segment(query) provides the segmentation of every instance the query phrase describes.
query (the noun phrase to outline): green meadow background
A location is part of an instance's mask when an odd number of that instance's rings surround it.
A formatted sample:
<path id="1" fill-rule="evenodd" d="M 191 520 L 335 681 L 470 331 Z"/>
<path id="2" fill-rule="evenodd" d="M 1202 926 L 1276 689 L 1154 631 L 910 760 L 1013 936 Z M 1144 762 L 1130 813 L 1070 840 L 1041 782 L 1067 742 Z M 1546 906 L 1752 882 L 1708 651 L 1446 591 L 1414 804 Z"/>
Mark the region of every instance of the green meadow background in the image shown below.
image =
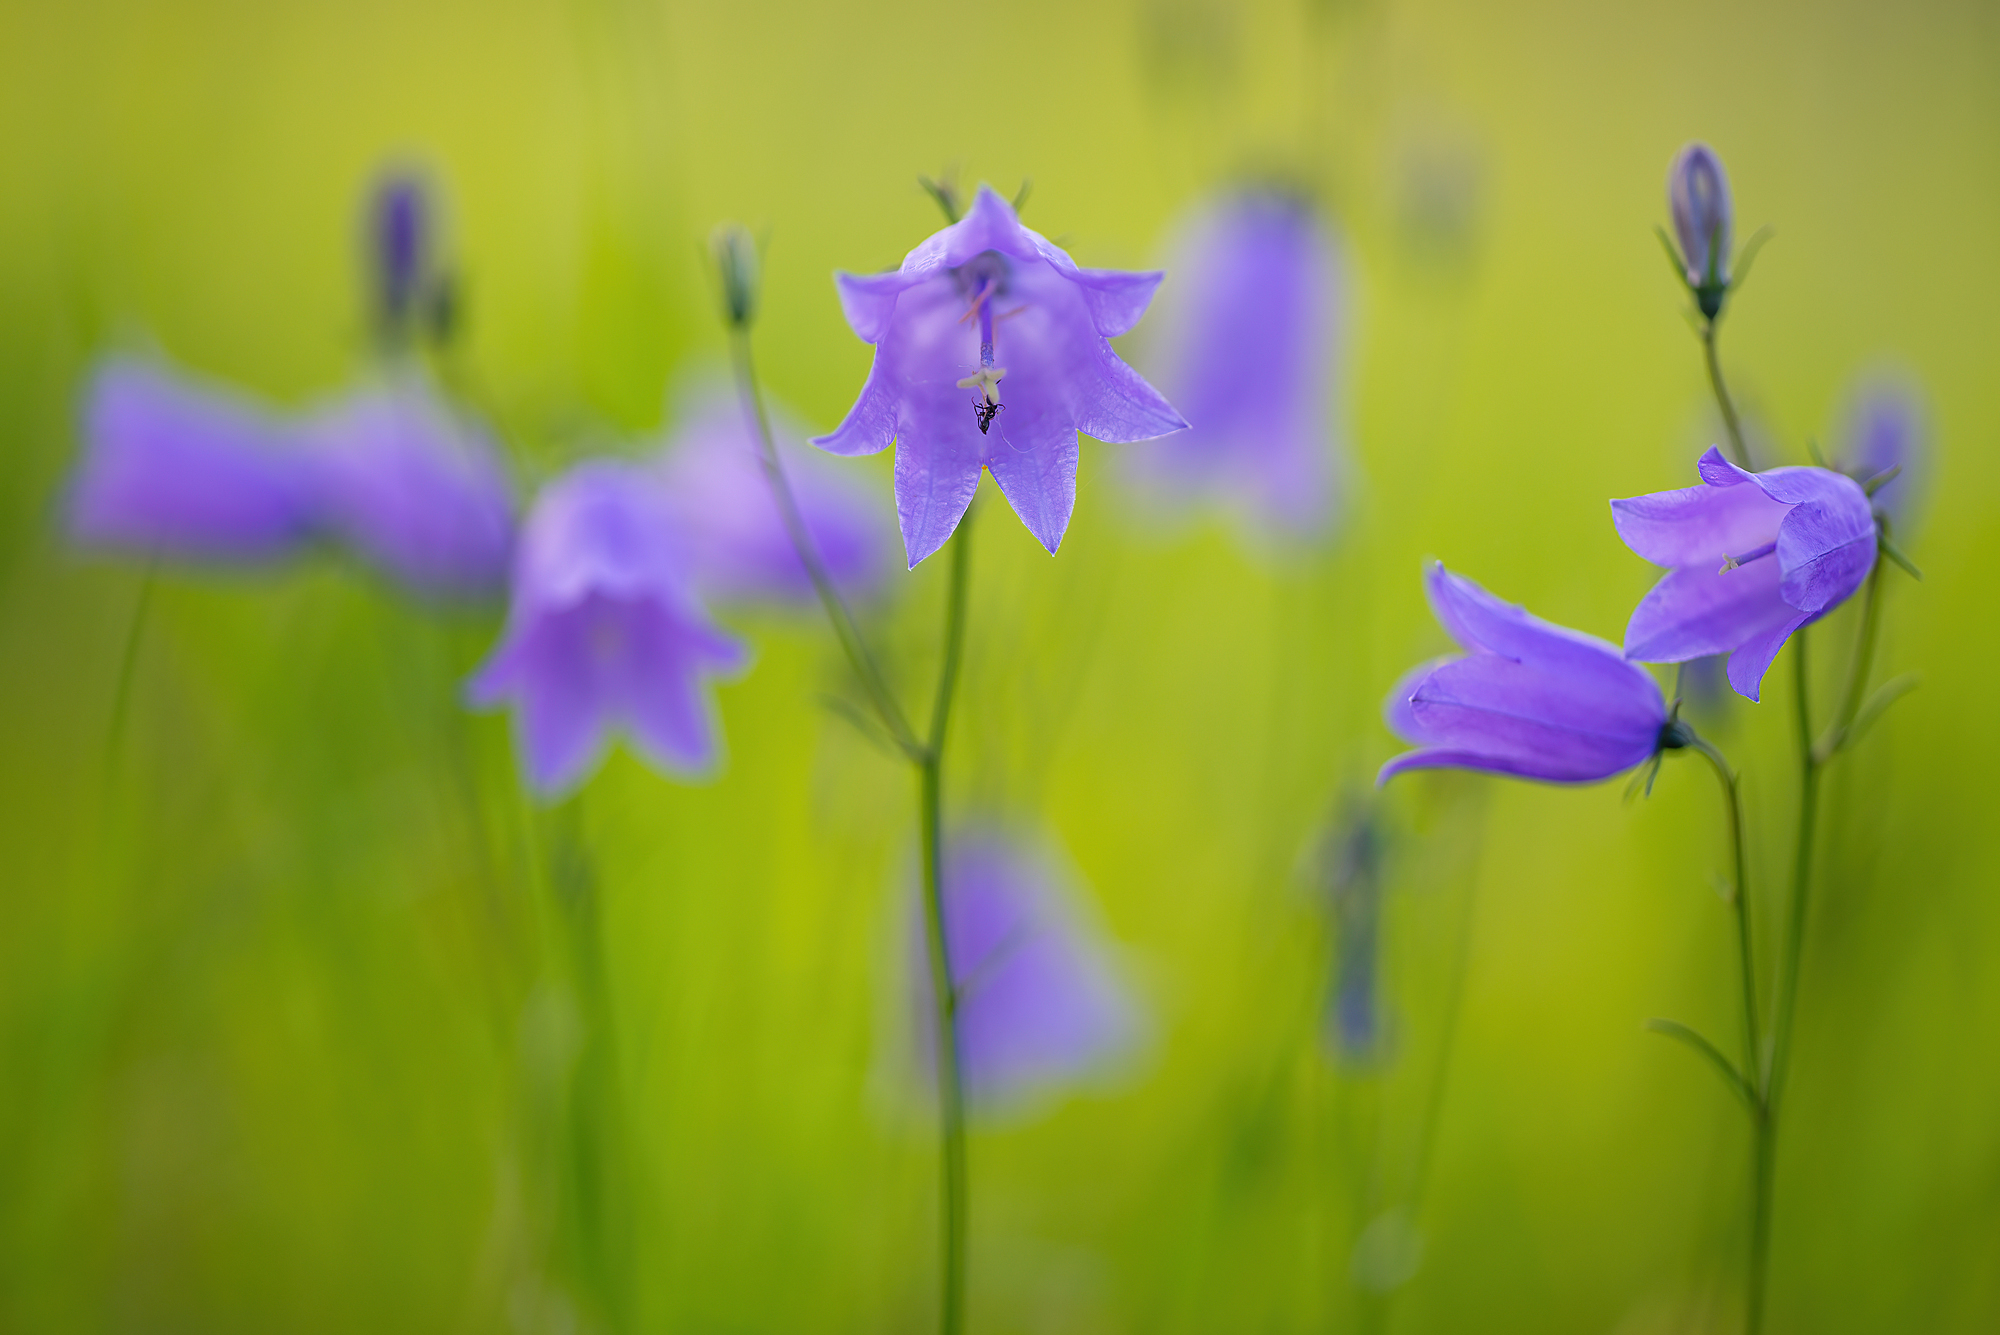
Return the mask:
<path id="1" fill-rule="evenodd" d="M 544 811 L 520 793 L 505 718 L 463 712 L 458 687 L 497 634 L 498 611 L 427 609 L 330 558 L 255 577 L 143 569 L 66 550 L 55 517 L 82 373 L 104 348 L 150 348 L 289 404 L 334 391 L 366 363 L 357 208 L 383 161 L 423 163 L 445 192 L 468 324 L 448 370 L 531 483 L 583 454 L 644 448 L 671 384 L 723 355 L 702 243 L 725 216 L 768 238 L 761 366 L 772 392 L 824 430 L 852 401 L 869 356 L 843 325 L 828 272 L 889 266 L 939 223 L 918 171 L 1034 188 L 1024 216 L 1089 265 L 1150 265 L 1179 212 L 1222 181 L 1274 170 L 1315 182 L 1345 235 L 1349 310 L 1338 370 L 1350 470 L 1345 526 L 1323 551 L 1258 556 L 1220 526 L 1154 530 L 1120 499 L 1111 447 L 1086 444 L 1076 519 L 1052 561 L 987 489 L 948 805 L 1052 841 L 1075 867 L 1149 1016 L 1146 1047 L 1118 1078 L 972 1135 L 974 1332 L 1674 1332 L 1736 1329 L 1747 1134 L 1713 1074 L 1641 1026 L 1659 1014 L 1734 1033 L 1720 813 L 1709 774 L 1670 760 L 1651 800 L 1445 775 L 1402 780 L 1385 795 L 1384 1053 L 1340 1061 L 1321 1038 L 1333 945 L 1324 850 L 1394 749 L 1377 704 L 1402 668 L 1445 647 L 1417 582 L 1432 555 L 1546 616 L 1613 638 L 1654 574 L 1615 539 L 1605 498 L 1684 484 L 1716 428 L 1695 340 L 1656 241 L 1668 159 L 1690 137 L 1713 142 L 1733 173 L 1742 236 L 1777 229 L 1723 328 L 1725 360 L 1769 461 L 1834 442 L 1853 376 L 1899 366 L 1925 386 L 1936 448 L 1929 507 L 1907 544 L 1928 578 L 1890 576 L 1882 670 L 1924 680 L 1832 774 L 1780 1165 L 1771 1332 L 1988 1331 L 2000 1326 L 2000 698 L 1993 684 L 2000 280 L 2000 16 L 1990 5 L 1477 3 L 1460 1 L 825 4 L 7 1 L 0 91 L 0 1330 L 26 1332 L 916 1331 L 934 1323 L 935 1135 L 895 1060 L 899 931 L 914 840 L 912 779 L 821 702 L 847 683 L 824 625 L 807 616 L 735 617 L 758 661 L 720 694 L 727 767 L 705 786 L 673 784 L 619 753 L 574 800 Z M 1746 772 L 1756 892 L 1774 922 L 1796 801 L 1785 660 L 1760 704 L 1697 701 L 1694 715 Z M 928 699 L 945 572 L 929 562 L 869 614 L 908 701 Z M 1850 609 L 1813 633 L 1823 711 L 1853 631 Z M 847 464 L 888 487 L 888 456 Z"/>

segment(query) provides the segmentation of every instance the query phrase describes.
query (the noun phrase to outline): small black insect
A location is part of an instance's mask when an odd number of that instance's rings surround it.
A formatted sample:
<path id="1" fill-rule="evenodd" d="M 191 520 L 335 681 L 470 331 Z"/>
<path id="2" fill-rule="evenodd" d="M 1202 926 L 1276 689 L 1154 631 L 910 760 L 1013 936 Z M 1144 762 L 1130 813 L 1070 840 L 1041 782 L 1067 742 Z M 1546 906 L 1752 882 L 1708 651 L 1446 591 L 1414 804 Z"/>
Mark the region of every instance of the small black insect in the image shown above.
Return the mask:
<path id="1" fill-rule="evenodd" d="M 982 436 L 987 434 L 994 418 L 1001 410 L 1004 405 L 998 402 L 988 402 L 983 396 L 972 401 Z"/>

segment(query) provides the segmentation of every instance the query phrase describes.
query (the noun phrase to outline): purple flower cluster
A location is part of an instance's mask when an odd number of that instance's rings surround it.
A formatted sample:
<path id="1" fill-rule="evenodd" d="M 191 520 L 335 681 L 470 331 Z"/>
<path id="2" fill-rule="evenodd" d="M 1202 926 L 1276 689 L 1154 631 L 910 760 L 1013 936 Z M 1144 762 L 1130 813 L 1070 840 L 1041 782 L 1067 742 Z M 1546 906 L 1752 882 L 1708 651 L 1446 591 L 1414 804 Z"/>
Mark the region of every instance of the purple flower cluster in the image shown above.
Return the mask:
<path id="1" fill-rule="evenodd" d="M 414 375 L 393 377 L 301 417 L 279 413 L 225 387 L 203 384 L 157 363 L 117 356 L 101 364 L 88 385 L 82 416 L 82 453 L 67 493 L 68 530 L 80 545 L 176 560 L 244 565 L 272 563 L 294 556 L 316 539 L 338 543 L 412 590 L 432 596 L 494 593 L 504 583 L 512 540 L 512 493 L 490 438 Z"/>

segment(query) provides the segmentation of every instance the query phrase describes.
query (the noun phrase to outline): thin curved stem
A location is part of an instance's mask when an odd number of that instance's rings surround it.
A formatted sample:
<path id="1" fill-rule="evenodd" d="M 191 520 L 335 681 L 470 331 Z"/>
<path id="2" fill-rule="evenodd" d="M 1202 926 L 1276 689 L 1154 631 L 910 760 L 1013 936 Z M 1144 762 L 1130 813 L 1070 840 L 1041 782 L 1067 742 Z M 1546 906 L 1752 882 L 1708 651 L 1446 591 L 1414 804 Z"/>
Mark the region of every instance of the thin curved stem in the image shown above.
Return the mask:
<path id="1" fill-rule="evenodd" d="M 1792 894 L 1785 936 L 1780 982 L 1776 1002 L 1769 1066 L 1765 1081 L 1767 1102 L 1775 1109 L 1781 1098 L 1786 1077 L 1809 906 L 1815 840 L 1820 769 L 1813 742 L 1809 694 L 1809 666 L 1806 631 L 1802 629 L 1794 634 L 1794 693 L 1800 756 L 1801 791 Z"/>
<path id="2" fill-rule="evenodd" d="M 1732 1069 L 1726 1059 L 1690 1029 L 1667 1022 L 1652 1022 L 1656 1030 L 1697 1046 L 1723 1071 L 1743 1100 L 1752 1122 L 1751 1216 L 1747 1263 L 1745 1332 L 1754 1335 L 1761 1331 L 1767 1280 L 1775 1146 L 1775 1121 L 1767 1085 L 1759 1078 L 1762 1060 L 1749 894 L 1750 890 L 1740 787 L 1728 762 L 1713 745 L 1697 737 L 1689 744 L 1707 759 L 1721 786 L 1729 821 L 1735 880 L 1731 896 L 1736 920 L 1743 1020 L 1744 1062 L 1740 1073 Z"/>
<path id="3" fill-rule="evenodd" d="M 1732 460 L 1740 467 L 1749 469 L 1750 463 L 1738 415 L 1724 380 L 1717 353 L 1717 322 L 1713 319 L 1704 320 L 1701 334 L 1707 371 L 1711 385 L 1724 419 Z"/>
<path id="4" fill-rule="evenodd" d="M 930 976 L 936 1009 L 937 1071 L 942 1143 L 941 1207 L 943 1226 L 942 1248 L 941 1329 L 944 1335 L 959 1335 L 964 1325 L 967 1215 L 967 1178 L 962 1081 L 956 1019 L 959 989 L 953 977 L 946 943 L 943 896 L 941 797 L 942 766 L 953 701 L 962 660 L 966 618 L 972 508 L 968 510 L 953 538 L 944 649 L 925 754 L 919 767 L 924 904 Z"/>
<path id="5" fill-rule="evenodd" d="M 925 762 L 925 746 L 916 736 L 872 654 L 852 614 L 829 575 L 800 510 L 776 446 L 758 384 L 747 329 L 739 327 L 732 331 L 731 346 L 740 392 L 756 428 L 761 461 L 789 537 L 832 624 L 840 644 L 891 739 L 914 764 Z"/>
<path id="6" fill-rule="evenodd" d="M 142 576 L 121 652 L 105 745 L 103 771 L 107 789 L 111 788 L 117 772 L 130 706 L 130 699 L 138 658 L 156 579 L 157 557 L 149 557 Z"/>

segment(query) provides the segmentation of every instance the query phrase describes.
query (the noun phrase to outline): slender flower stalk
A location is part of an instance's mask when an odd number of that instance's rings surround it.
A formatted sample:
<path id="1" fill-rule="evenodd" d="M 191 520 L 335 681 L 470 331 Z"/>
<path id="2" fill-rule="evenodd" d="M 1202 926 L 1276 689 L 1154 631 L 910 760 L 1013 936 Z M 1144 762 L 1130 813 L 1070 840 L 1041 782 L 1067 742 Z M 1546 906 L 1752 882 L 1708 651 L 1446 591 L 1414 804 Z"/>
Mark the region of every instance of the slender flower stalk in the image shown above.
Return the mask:
<path id="1" fill-rule="evenodd" d="M 936 1012 L 938 1094 L 941 1126 L 941 1329 L 944 1335 L 960 1335 L 964 1325 L 968 1188 L 964 1123 L 964 1100 L 957 1021 L 958 992 L 951 977 L 944 924 L 942 802 L 943 761 L 965 637 L 970 568 L 968 536 L 974 509 L 969 505 L 945 539 L 952 547 L 942 659 L 927 734 L 919 738 L 892 692 L 854 616 L 832 580 L 789 483 L 757 381 L 749 333 L 756 309 L 756 253 L 753 240 L 741 228 L 725 226 L 716 230 L 713 247 L 721 278 L 735 371 L 746 414 L 754 424 L 762 462 L 787 530 L 854 672 L 861 681 L 882 727 L 917 772 L 926 950 Z M 990 312 L 981 320 L 982 375 L 999 380 L 993 362 Z"/>

